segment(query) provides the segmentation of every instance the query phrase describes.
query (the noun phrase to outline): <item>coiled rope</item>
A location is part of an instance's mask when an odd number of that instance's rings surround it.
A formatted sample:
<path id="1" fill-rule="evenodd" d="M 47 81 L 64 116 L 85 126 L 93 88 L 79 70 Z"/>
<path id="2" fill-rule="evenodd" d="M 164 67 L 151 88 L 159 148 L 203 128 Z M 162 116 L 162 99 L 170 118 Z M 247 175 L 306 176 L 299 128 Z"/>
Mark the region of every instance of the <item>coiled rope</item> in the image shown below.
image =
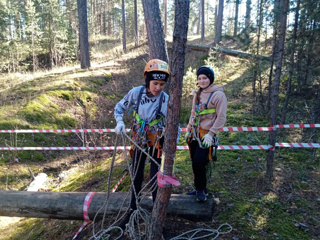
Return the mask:
<path id="1" fill-rule="evenodd" d="M 122 203 L 120 210 L 124 205 L 124 204 L 133 189 L 136 199 L 137 209 L 132 212 L 129 219 L 126 230 L 127 236 L 131 239 L 145 239 L 151 223 L 151 214 L 145 209 L 140 206 L 141 200 L 154 190 L 158 186 L 156 181 L 151 185 L 152 180 L 157 177 L 156 175 L 146 183 L 139 193 L 136 193 L 133 185 L 133 181 L 131 181 L 131 188 Z M 110 239 L 111 236 L 113 240 L 118 240 L 124 235 L 124 231 L 116 225 L 122 219 L 129 213 L 130 209 L 128 206 L 124 213 L 120 214 L 121 210 L 117 213 L 116 219 L 108 228 L 104 228 L 104 224 L 109 200 L 111 184 L 111 178 L 115 160 L 116 150 L 118 143 L 118 134 L 115 141 L 115 148 L 114 150 L 108 177 L 107 198 L 100 209 L 97 212 L 93 220 L 92 237 L 88 238 L 91 240 Z M 192 240 L 201 239 L 214 236 L 211 240 L 215 240 L 219 235 L 231 233 L 232 227 L 227 223 L 225 223 L 220 225 L 217 229 L 202 229 L 200 228 L 188 231 L 180 235 L 170 239 L 171 240 L 185 240 L 183 239 Z M 126 133 L 120 134 L 123 144 L 125 143 L 125 137 L 141 151 L 140 159 L 143 153 L 160 167 L 160 164 L 147 152 L 127 135 Z M 100 230 L 96 232 L 96 219 L 98 215 L 103 209 L 104 211 L 103 218 L 101 222 Z M 130 167 L 130 163 L 126 148 L 124 153 L 126 157 L 127 166 L 131 179 L 135 178 L 135 173 L 133 173 Z M 226 231 L 219 231 L 226 226 L 230 229 Z M 114 232 L 117 232 L 118 236 L 114 236 Z M 143 225 L 140 223 L 142 222 L 146 223 Z"/>

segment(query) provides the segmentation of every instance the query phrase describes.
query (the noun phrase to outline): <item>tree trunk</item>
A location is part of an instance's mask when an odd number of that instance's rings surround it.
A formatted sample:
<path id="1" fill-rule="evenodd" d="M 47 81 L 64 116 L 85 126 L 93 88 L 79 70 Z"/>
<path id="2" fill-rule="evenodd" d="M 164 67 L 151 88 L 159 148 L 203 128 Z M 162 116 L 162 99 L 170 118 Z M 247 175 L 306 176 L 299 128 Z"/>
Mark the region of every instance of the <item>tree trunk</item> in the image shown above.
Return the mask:
<path id="1" fill-rule="evenodd" d="M 102 1 L 104 2 L 103 7 L 103 35 L 106 36 L 106 10 L 107 0 Z"/>
<path id="2" fill-rule="evenodd" d="M 179 123 L 183 79 L 184 71 L 187 36 L 188 30 L 189 10 L 190 0 L 175 0 L 175 23 L 173 35 L 173 52 L 172 59 L 170 64 L 171 68 L 171 78 L 169 92 L 170 97 L 169 97 L 167 117 L 167 124 L 166 128 L 164 149 L 165 155 L 163 171 L 164 175 L 172 176 L 173 170 L 173 166 L 176 150 L 176 141 L 178 133 L 177 127 Z M 151 223 L 151 230 L 147 234 L 147 239 L 152 240 L 160 240 L 161 238 L 168 206 L 172 187 L 164 188 L 159 187 L 156 200 L 153 209 Z"/>
<path id="3" fill-rule="evenodd" d="M 236 0 L 235 3 L 235 12 L 234 29 L 233 36 L 236 37 L 237 35 L 238 28 L 238 24 L 239 8 L 240 0 Z"/>
<path id="4" fill-rule="evenodd" d="M 262 93 L 261 73 L 260 70 L 260 63 L 259 58 L 255 57 L 255 63 L 253 81 L 252 87 L 253 91 L 253 97 L 255 102 L 256 94 L 256 84 L 258 78 L 259 80 L 259 94 L 261 106 L 262 107 L 264 106 Z M 259 5 L 258 16 L 259 16 L 257 24 L 257 32 L 256 51 L 256 55 L 259 56 L 260 52 L 260 45 L 261 29 L 263 25 L 263 1 L 265 0 L 260 0 Z"/>
<path id="5" fill-rule="evenodd" d="M 149 55 L 150 59 L 159 59 L 168 62 L 168 56 L 166 50 L 166 45 L 164 37 L 163 28 L 161 20 L 161 16 L 159 6 L 159 1 L 157 0 L 142 0 L 144 15 L 146 28 L 147 30 L 147 35 L 149 50 Z"/>
<path id="6" fill-rule="evenodd" d="M 167 15 L 168 7 L 167 0 L 164 0 L 164 37 L 166 40 L 167 34 L 167 21 L 168 23 L 167 19 Z"/>
<path id="7" fill-rule="evenodd" d="M 280 1 L 282 0 L 276 0 L 274 3 L 274 17 L 273 36 L 273 46 L 271 59 L 271 63 L 269 76 L 268 87 L 268 91 L 267 110 L 268 108 L 270 112 L 271 110 L 271 106 L 272 84 L 272 79 L 274 64 L 276 52 L 278 34 L 279 26 L 278 28 L 279 22 L 279 15 L 278 13 L 280 9 Z"/>
<path id="8" fill-rule="evenodd" d="M 275 77 L 272 88 L 271 108 L 270 117 L 270 124 L 273 126 L 277 124 L 278 97 L 279 91 L 280 81 L 282 66 L 282 62 L 284 53 L 285 37 L 286 32 L 287 16 L 289 4 L 289 0 L 283 0 L 283 4 L 279 4 L 282 8 L 281 20 L 279 28 L 280 29 L 279 34 L 278 44 L 276 50 L 276 64 Z M 274 153 L 274 149 L 268 151 L 267 159 L 266 176 L 266 180 L 269 186 L 273 179 L 273 171 Z M 276 136 L 276 131 L 270 131 L 269 138 L 269 146 L 275 146 Z"/>
<path id="9" fill-rule="evenodd" d="M 215 46 L 221 41 L 222 31 L 223 16 L 224 4 L 224 0 L 219 0 L 218 15 L 216 29 L 215 33 L 215 37 L 214 41 L 213 46 Z"/>
<path id="10" fill-rule="evenodd" d="M 88 36 L 88 32 L 87 13 L 87 0 L 77 0 L 78 9 L 79 27 L 79 37 L 80 53 L 81 69 L 85 69 L 90 67 L 89 43 Z"/>
<path id="11" fill-rule="evenodd" d="M 246 7 L 245 22 L 245 29 L 249 29 L 251 21 L 251 0 L 247 0 L 246 3 Z"/>
<path id="12" fill-rule="evenodd" d="M 83 220 L 83 208 L 84 200 L 88 193 L 82 192 L 54 192 L 10 191 L 0 191 L 0 216 L 18 217 L 43 218 L 73 220 Z M 210 220 L 212 216 L 214 204 L 214 199 L 210 198 L 203 204 L 198 204 L 195 206 L 193 202 L 194 196 L 175 194 L 171 194 L 168 210 L 168 214 L 194 220 Z M 96 221 L 104 217 L 104 211 L 106 209 L 106 215 L 117 214 L 122 210 L 124 205 L 130 205 L 130 198 L 127 197 L 128 193 L 126 192 L 117 192 L 111 193 L 101 192 L 97 192 L 93 197 L 88 209 L 88 215 L 92 221 L 97 213 Z M 140 202 L 141 206 L 149 211 L 152 211 L 153 202 L 151 196 L 148 196 Z M 108 199 L 108 204 L 105 209 L 102 208 L 106 199 Z"/>
<path id="13" fill-rule="evenodd" d="M 201 6 L 201 40 L 203 41 L 205 38 L 205 20 L 204 22 L 205 18 L 204 4 L 204 0 L 200 0 L 201 4 L 200 8 Z"/>
<path id="14" fill-rule="evenodd" d="M 123 42 L 123 50 L 126 51 L 126 24 L 125 9 L 125 0 L 122 0 L 122 20 L 123 34 L 122 38 Z"/>
<path id="15" fill-rule="evenodd" d="M 198 18 L 197 27 L 196 34 L 199 35 L 200 34 L 201 20 L 201 1 L 199 1 L 198 6 Z"/>
<path id="16" fill-rule="evenodd" d="M 112 7 L 113 9 L 113 4 L 112 6 L 113 2 L 112 1 L 108 1 L 107 12 L 108 12 L 107 23 L 107 28 L 108 36 L 113 36 L 112 26 L 111 11 Z"/>
<path id="17" fill-rule="evenodd" d="M 217 28 L 218 14 L 218 1 L 220 0 L 215 0 L 215 4 L 214 17 L 214 32 L 216 32 Z"/>
<path id="18" fill-rule="evenodd" d="M 190 49 L 197 51 L 201 51 L 208 52 L 209 49 L 227 54 L 227 55 L 236 56 L 242 58 L 252 58 L 254 55 L 250 53 L 239 51 L 231 49 L 224 48 L 220 47 L 216 47 L 216 48 L 205 45 L 199 45 L 191 44 L 187 44 L 187 47 Z M 271 60 L 271 57 L 267 56 L 259 55 L 254 56 L 260 59 L 260 60 L 269 61 Z"/>
<path id="19" fill-rule="evenodd" d="M 139 46 L 139 39 L 138 24 L 138 20 L 137 5 L 137 0 L 134 0 L 134 21 L 135 37 L 135 47 Z"/>
<path id="20" fill-rule="evenodd" d="M 298 24 L 299 15 L 300 5 L 300 0 L 297 0 L 297 4 L 295 14 L 295 21 L 294 26 L 292 39 L 292 43 L 290 59 L 289 71 L 289 75 L 287 83 L 287 88 L 286 95 L 282 110 L 281 113 L 282 111 L 281 123 L 284 124 L 285 124 L 286 120 L 287 109 L 290 95 L 291 93 L 291 85 L 293 73 L 294 65 L 294 56 L 296 49 L 297 30 Z"/>
<path id="21" fill-rule="evenodd" d="M 70 29 L 72 30 L 72 19 L 71 4 L 71 0 L 66 0 L 66 3 L 68 11 L 68 17 Z"/>
<path id="22" fill-rule="evenodd" d="M 245 43 L 248 44 L 249 44 L 250 40 L 251 24 L 251 5 L 252 1 L 251 0 L 247 0 L 246 3 L 246 7 L 245 22 L 245 26 L 243 32 L 242 32 L 245 36 Z"/>

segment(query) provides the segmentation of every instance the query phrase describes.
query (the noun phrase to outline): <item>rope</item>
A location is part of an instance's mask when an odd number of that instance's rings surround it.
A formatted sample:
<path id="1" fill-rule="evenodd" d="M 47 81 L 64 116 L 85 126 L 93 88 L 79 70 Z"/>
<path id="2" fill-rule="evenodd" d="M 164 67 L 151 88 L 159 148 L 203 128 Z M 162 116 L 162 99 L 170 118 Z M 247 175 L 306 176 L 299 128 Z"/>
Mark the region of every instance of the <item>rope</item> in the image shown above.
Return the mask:
<path id="1" fill-rule="evenodd" d="M 217 239 L 219 235 L 227 234 L 231 232 L 232 230 L 232 226 L 230 225 L 231 224 L 225 223 L 221 225 L 216 229 L 204 229 L 200 228 L 188 231 L 176 237 L 169 239 L 172 240 L 184 240 L 184 239 L 189 240 L 204 239 L 204 238 L 211 237 L 212 235 L 216 235 L 210 240 L 214 240 Z M 229 230 L 224 232 L 220 231 L 221 228 L 225 226 L 226 226 L 230 229 Z M 201 236 L 195 236 L 200 233 L 202 232 L 206 232 L 206 234 L 202 234 Z M 191 233 L 191 236 L 187 237 L 188 233 L 190 235 Z"/>
<path id="2" fill-rule="evenodd" d="M 110 191 L 111 180 L 115 159 L 118 142 L 118 135 L 117 135 L 108 178 L 107 197 L 103 205 L 96 214 L 93 221 L 93 236 L 88 239 L 93 240 L 108 239 L 111 237 L 115 240 L 121 239 L 124 233 L 126 233 L 130 239 L 144 239 L 151 225 L 151 214 L 145 209 L 140 206 L 141 200 L 154 190 L 157 186 L 157 180 L 152 185 L 151 183 L 157 176 L 157 174 L 144 185 L 139 193 L 136 194 L 132 179 L 134 179 L 135 175 L 130 168 L 130 164 L 126 148 L 125 153 L 129 174 L 131 178 L 131 188 L 123 202 L 122 207 L 133 189 L 136 199 L 137 209 L 131 213 L 125 232 L 121 228 L 115 225 L 130 211 L 129 206 L 121 216 L 121 209 L 117 214 L 115 222 L 105 229 L 103 229 L 106 214 Z M 227 223 L 221 225 L 218 229 L 196 229 L 188 231 L 169 240 L 181 240 L 185 239 L 190 240 L 202 239 L 208 237 L 215 236 L 210 240 L 215 240 L 220 235 L 229 233 L 232 231 L 232 227 Z M 120 135 L 124 144 L 126 138 L 140 150 L 139 162 L 143 153 L 146 154 L 147 158 L 155 162 L 160 169 L 160 164 L 147 152 L 127 135 L 124 133 Z M 98 215 L 104 208 L 104 213 L 100 230 L 95 233 L 95 222 Z M 219 230 L 226 225 L 229 229 L 224 232 Z M 118 228 L 117 236 L 110 235 Z M 198 236 L 201 232 L 205 233 Z M 144 221 L 144 225 L 140 224 Z"/>
<path id="3" fill-rule="evenodd" d="M 124 132 L 122 135 L 124 136 L 132 142 L 135 146 L 136 147 L 148 157 L 155 163 L 156 163 L 159 168 L 160 166 L 160 164 L 150 155 L 134 141 L 126 134 Z"/>
<path id="4" fill-rule="evenodd" d="M 109 227 L 107 229 L 103 229 L 106 213 L 110 194 L 111 178 L 115 160 L 116 153 L 116 149 L 118 142 L 118 135 L 116 136 L 115 145 L 115 150 L 114 150 L 112 159 L 108 178 L 107 193 L 107 198 L 104 203 L 101 207 L 97 212 L 94 218 L 93 223 L 93 227 L 92 232 L 93 230 L 93 236 L 89 239 L 108 239 L 111 235 L 108 233 L 115 229 L 119 229 L 120 231 L 119 236 L 114 240 L 116 240 L 121 238 L 123 234 L 123 230 L 119 227 L 113 225 L 117 223 L 117 221 Z M 100 231 L 99 230 L 96 234 L 95 229 L 95 224 L 98 214 L 104 209 L 103 219 L 102 219 Z M 124 203 L 128 196 L 130 191 L 122 203 L 123 207 Z M 119 212 L 116 218 L 117 219 L 119 218 L 120 212 Z M 125 212 L 124 212 L 120 219 L 127 213 Z M 127 162 L 129 165 L 127 166 L 130 166 L 129 162 Z M 128 168 L 128 169 L 130 173 L 130 168 Z M 121 139 L 124 141 L 124 138 Z M 126 155 L 126 151 L 125 149 L 125 153 Z"/>

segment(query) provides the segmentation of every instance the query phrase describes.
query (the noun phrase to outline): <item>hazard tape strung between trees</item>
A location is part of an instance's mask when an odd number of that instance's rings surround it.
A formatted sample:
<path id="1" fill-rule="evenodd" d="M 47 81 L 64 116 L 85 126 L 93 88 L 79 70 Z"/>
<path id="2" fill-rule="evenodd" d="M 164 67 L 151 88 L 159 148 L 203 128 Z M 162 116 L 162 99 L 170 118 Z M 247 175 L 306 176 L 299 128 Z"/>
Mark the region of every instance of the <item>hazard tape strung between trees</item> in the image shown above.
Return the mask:
<path id="1" fill-rule="evenodd" d="M 320 143 L 276 143 L 275 146 L 267 145 L 220 145 L 217 150 L 274 150 L 275 147 L 305 148 L 320 148 Z M 15 129 L 11 130 L 0 130 L 0 133 L 96 133 L 115 132 L 115 129 Z M 278 129 L 285 128 L 320 128 L 320 124 L 289 124 L 285 125 L 276 125 L 268 127 L 222 127 L 219 131 L 229 132 L 227 131 L 239 131 L 237 132 L 246 131 L 274 131 Z M 11 151 L 18 150 L 67 150 L 73 151 L 82 150 L 114 150 L 114 146 L 103 146 L 101 147 L 0 147 L 0 150 L 7 150 Z M 116 150 L 122 150 L 126 149 L 129 150 L 131 146 L 118 146 Z M 188 150 L 188 146 L 177 146 L 177 150 Z M 181 128 L 182 131 L 187 131 L 187 128 Z M 132 129 L 126 129 L 126 132 L 130 132 Z"/>
<path id="2" fill-rule="evenodd" d="M 90 150 L 115 150 L 114 146 L 104 146 L 100 147 L 0 147 L 0 150 L 7 150 L 11 151 L 20 150 L 35 150 L 39 151 L 44 150 L 68 150 L 72 151 L 85 150 L 85 151 Z M 219 145 L 217 150 L 266 150 L 274 148 L 270 145 Z M 320 143 L 277 143 L 276 142 L 275 147 L 279 147 L 300 148 L 320 148 Z M 130 146 L 119 146 L 115 149 L 118 150 L 124 150 L 125 148 L 128 150 L 132 147 Z M 176 150 L 189 150 L 188 146 L 177 146 Z"/>
<path id="3" fill-rule="evenodd" d="M 98 133 L 111 132 L 115 132 L 115 130 L 113 129 L 15 129 L 11 130 L 0 130 L 0 133 Z M 320 124 L 289 124 L 285 125 L 276 125 L 269 127 L 224 127 L 219 130 L 220 131 L 225 131 L 223 132 L 232 131 L 271 131 L 275 130 L 279 128 L 320 128 Z M 187 131 L 187 129 L 185 128 L 181 128 L 182 131 Z M 126 129 L 126 132 L 130 132 L 132 130 L 130 129 Z"/>

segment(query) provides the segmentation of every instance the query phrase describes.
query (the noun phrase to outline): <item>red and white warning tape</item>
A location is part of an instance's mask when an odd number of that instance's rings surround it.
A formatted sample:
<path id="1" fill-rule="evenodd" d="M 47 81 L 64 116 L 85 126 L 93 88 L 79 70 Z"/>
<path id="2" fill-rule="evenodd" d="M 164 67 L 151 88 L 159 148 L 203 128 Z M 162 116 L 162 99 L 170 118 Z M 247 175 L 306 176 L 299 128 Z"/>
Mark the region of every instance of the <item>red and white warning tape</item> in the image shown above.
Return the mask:
<path id="1" fill-rule="evenodd" d="M 0 130 L 0 133 L 92 133 L 101 132 L 99 133 L 108 132 L 115 132 L 115 130 L 113 129 L 16 129 L 12 130 Z M 130 130 L 131 129 L 126 129 L 126 132 L 129 132 Z"/>
<path id="2" fill-rule="evenodd" d="M 320 143 L 276 143 L 276 146 L 279 147 L 285 147 L 302 148 L 318 148 L 320 147 Z"/>
<path id="3" fill-rule="evenodd" d="M 111 192 L 115 192 L 118 187 L 126 175 L 127 173 L 126 171 L 124 174 L 113 188 L 111 191 Z"/>
<path id="4" fill-rule="evenodd" d="M 105 146 L 103 147 L 0 147 L 0 150 L 6 150 L 10 151 L 19 150 L 68 150 L 74 151 L 83 150 L 114 150 L 114 146 Z M 272 149 L 272 146 L 268 145 L 219 145 L 217 150 L 265 150 Z M 277 143 L 276 142 L 275 147 L 282 147 L 303 148 L 320 148 L 320 143 Z M 125 148 L 128 150 L 132 147 L 128 146 L 119 146 L 115 149 L 120 150 L 124 150 Z M 177 146 L 177 148 L 175 149 L 182 150 L 189 150 L 188 146 Z"/>
<path id="5" fill-rule="evenodd" d="M 83 210 L 83 214 L 84 222 L 73 238 L 73 240 L 76 239 L 76 238 L 78 235 L 90 221 L 89 214 L 88 216 L 90 201 L 91 203 L 92 198 L 95 194 L 95 192 L 89 192 L 86 196 L 84 201 Z"/>
<path id="6" fill-rule="evenodd" d="M 11 130 L 0 130 L 0 133 L 95 133 L 100 132 L 98 133 L 109 132 L 115 132 L 115 130 L 113 129 L 15 129 Z M 285 125 L 276 125 L 269 127 L 224 127 L 219 130 L 220 131 L 272 131 L 278 128 L 320 128 L 320 124 L 289 124 Z M 187 131 L 187 128 L 181 128 L 182 131 Z M 130 129 L 126 129 L 126 132 L 130 132 L 132 130 Z"/>
<path id="7" fill-rule="evenodd" d="M 275 125 L 276 128 L 319 128 L 320 126 L 320 124 L 289 124 L 285 125 Z"/>
<path id="8" fill-rule="evenodd" d="M 69 150 L 73 151 L 84 150 L 114 150 L 114 146 L 104 146 L 100 147 L 0 147 L 0 150 Z M 119 150 L 123 150 L 126 148 L 128 151 L 131 147 L 129 146 L 125 146 L 127 147 L 121 146 L 119 146 L 115 149 Z"/>

